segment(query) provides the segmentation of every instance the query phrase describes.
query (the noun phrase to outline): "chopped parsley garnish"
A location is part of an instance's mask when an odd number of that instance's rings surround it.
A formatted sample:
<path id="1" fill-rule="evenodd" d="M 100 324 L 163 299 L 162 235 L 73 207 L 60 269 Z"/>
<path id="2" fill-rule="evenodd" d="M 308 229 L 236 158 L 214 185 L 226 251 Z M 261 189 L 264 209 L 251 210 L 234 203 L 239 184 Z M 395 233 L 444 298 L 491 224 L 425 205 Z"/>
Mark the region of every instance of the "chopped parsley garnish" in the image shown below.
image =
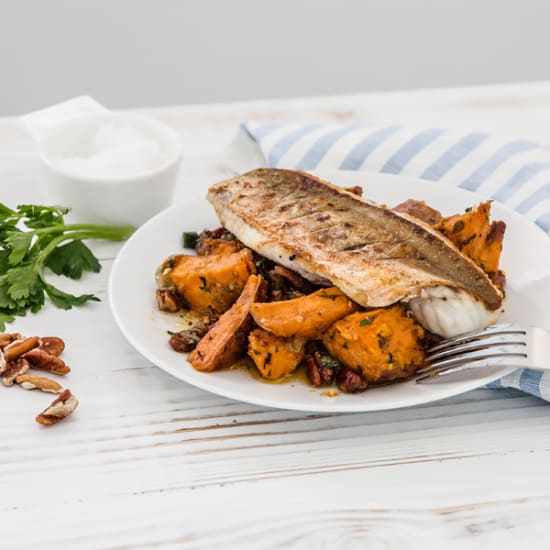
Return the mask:
<path id="1" fill-rule="evenodd" d="M 369 325 L 376 319 L 377 315 L 375 315 L 371 317 L 367 317 L 363 319 L 359 322 L 359 326 L 362 327 L 368 325 Z"/>
<path id="2" fill-rule="evenodd" d="M 183 247 L 185 248 L 194 249 L 197 243 L 198 239 L 199 236 L 197 232 L 183 232 L 182 235 L 182 239 Z"/>
<path id="3" fill-rule="evenodd" d="M 202 286 L 199 286 L 199 290 L 203 291 L 204 292 L 210 292 L 210 287 L 207 286 L 206 278 L 203 276 L 199 276 Z"/>

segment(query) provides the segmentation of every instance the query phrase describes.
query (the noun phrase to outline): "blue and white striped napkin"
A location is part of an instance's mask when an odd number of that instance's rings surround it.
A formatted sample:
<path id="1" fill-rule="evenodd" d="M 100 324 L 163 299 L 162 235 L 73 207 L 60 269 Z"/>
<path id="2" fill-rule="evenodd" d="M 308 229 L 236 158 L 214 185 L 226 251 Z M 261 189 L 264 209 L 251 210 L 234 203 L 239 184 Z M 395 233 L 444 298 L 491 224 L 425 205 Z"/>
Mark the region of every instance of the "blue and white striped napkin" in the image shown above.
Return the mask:
<path id="1" fill-rule="evenodd" d="M 239 172 L 262 166 L 296 169 L 307 171 L 338 169 L 398 174 L 453 185 L 499 201 L 528 218 L 550 235 L 550 149 L 530 140 L 516 139 L 479 132 L 468 132 L 439 127 L 417 128 L 397 125 L 378 127 L 355 124 L 280 124 L 257 122 L 242 123 L 240 134 L 228 148 L 227 157 L 229 166 Z M 493 388 L 512 387 L 550 401 L 550 375 L 527 369 L 521 369 L 491 384 Z"/>

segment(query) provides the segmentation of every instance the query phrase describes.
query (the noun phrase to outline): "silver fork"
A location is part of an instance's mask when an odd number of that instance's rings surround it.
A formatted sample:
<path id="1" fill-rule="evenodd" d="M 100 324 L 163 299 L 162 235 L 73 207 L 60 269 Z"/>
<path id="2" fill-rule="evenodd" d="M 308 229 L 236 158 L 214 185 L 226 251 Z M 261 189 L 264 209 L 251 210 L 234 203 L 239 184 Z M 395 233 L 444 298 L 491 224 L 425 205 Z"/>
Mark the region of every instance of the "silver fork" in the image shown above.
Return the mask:
<path id="1" fill-rule="evenodd" d="M 453 373 L 469 369 L 475 369 L 492 367 L 525 368 L 550 371 L 550 332 L 544 328 L 522 326 L 514 324 L 502 324 L 491 326 L 483 330 L 469 333 L 445 340 L 427 350 L 425 358 L 425 366 L 417 371 L 416 383 L 421 383 Z"/>

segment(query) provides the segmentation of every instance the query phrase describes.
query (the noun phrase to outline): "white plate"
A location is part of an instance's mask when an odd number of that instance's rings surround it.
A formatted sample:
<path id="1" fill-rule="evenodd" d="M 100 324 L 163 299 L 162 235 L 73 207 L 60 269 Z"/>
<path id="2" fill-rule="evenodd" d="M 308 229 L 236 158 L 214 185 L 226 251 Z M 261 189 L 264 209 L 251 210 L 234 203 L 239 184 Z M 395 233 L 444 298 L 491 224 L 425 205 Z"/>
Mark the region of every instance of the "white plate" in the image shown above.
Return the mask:
<path id="1" fill-rule="evenodd" d="M 342 412 L 384 410 L 430 402 L 465 392 L 481 386 L 508 373 L 511 369 L 504 369 L 491 376 L 479 374 L 473 379 L 417 386 L 413 380 L 368 390 L 363 393 L 350 395 L 341 393 L 334 397 L 325 396 L 322 391 L 298 381 L 280 384 L 263 383 L 242 370 L 227 370 L 211 373 L 197 372 L 186 360 L 185 355 L 174 352 L 169 346 L 167 331 L 178 326 L 174 316 L 157 311 L 154 298 L 155 288 L 154 273 L 157 266 L 170 254 L 184 252 L 181 246 L 181 232 L 219 227 L 219 223 L 213 210 L 205 198 L 174 206 L 159 214 L 137 230 L 124 246 L 115 261 L 109 283 L 109 299 L 114 317 L 122 332 L 137 351 L 174 377 L 208 391 L 237 400 L 273 407 L 307 411 Z M 508 281 L 506 311 L 501 319 L 550 327 L 550 273 L 546 264 L 550 254 L 550 240 L 544 232 L 524 218 L 494 202 L 492 211 L 493 219 L 505 220 L 508 226 L 502 260 Z M 392 206 L 408 198 L 422 199 L 448 216 L 481 201 L 479 196 L 453 187 L 403 177 L 338 171 L 324 172 L 320 176 L 342 186 L 363 185 L 364 196 Z"/>

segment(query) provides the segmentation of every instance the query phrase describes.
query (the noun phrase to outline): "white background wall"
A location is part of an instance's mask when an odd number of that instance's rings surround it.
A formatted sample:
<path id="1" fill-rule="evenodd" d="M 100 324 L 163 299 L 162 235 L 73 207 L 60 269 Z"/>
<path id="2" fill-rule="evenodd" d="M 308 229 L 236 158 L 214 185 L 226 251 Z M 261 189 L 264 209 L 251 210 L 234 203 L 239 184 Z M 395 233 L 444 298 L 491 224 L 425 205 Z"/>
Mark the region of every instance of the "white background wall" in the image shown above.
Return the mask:
<path id="1" fill-rule="evenodd" d="M 87 92 L 113 108 L 356 92 L 438 86 L 478 84 L 550 78 L 550 0 L 168 0 L 0 0 L 0 116 L 21 113 Z"/>

